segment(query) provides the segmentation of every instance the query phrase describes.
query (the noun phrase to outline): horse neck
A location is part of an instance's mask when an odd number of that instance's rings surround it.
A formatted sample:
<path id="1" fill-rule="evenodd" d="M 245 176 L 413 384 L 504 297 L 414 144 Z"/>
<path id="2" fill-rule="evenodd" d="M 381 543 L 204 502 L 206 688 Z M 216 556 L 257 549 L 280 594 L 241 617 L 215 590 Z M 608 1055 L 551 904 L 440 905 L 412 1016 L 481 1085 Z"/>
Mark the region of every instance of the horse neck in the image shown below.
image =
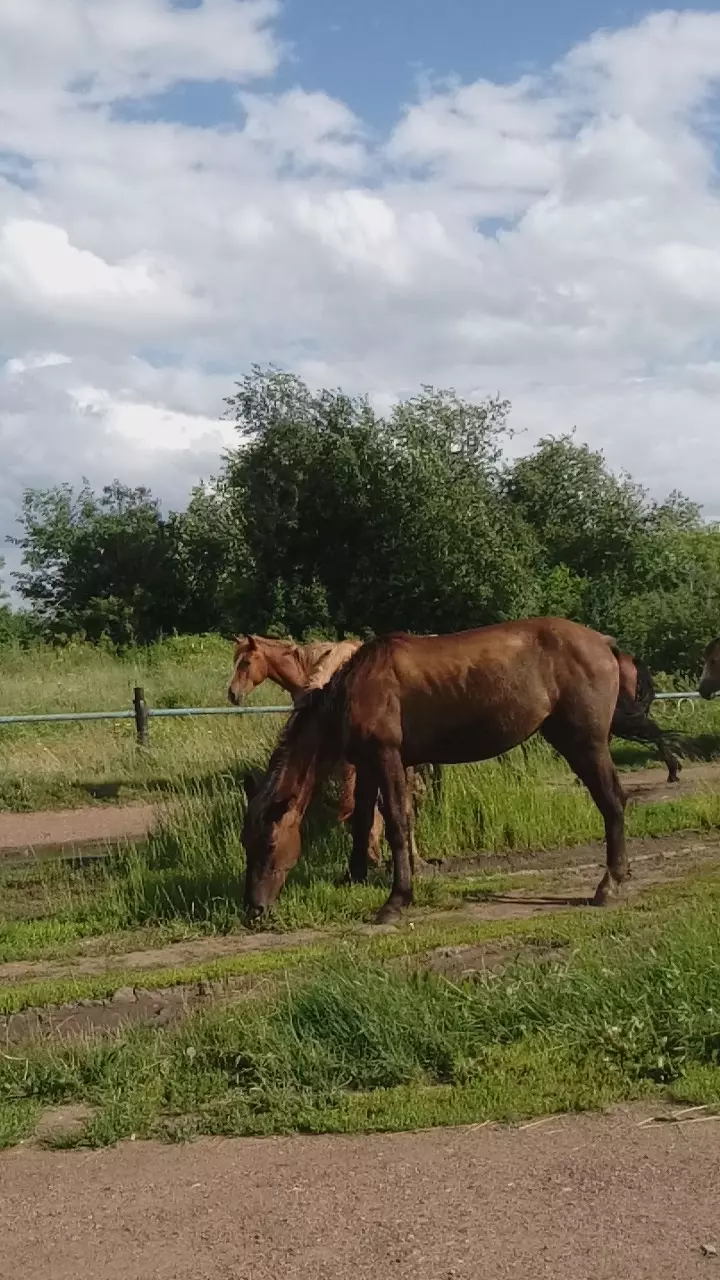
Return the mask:
<path id="1" fill-rule="evenodd" d="M 305 687 L 305 675 L 294 646 L 289 645 L 288 646 L 267 646 L 263 651 L 268 671 L 268 678 L 277 684 L 294 699 Z"/>

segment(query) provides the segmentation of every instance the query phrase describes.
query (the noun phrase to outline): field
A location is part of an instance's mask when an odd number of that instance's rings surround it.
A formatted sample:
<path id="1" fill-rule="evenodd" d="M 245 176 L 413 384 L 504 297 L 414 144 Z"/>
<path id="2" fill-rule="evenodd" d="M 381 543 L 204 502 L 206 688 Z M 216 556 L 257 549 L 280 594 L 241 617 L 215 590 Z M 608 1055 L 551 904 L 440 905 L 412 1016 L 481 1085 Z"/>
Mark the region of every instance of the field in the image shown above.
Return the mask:
<path id="1" fill-rule="evenodd" d="M 436 872 L 418 881 L 415 906 L 403 926 L 379 930 L 368 923 L 386 891 L 383 872 L 366 888 L 343 884 L 348 838 L 333 821 L 332 794 L 320 797 L 309 814 L 303 856 L 267 930 L 249 934 L 240 917 L 242 768 L 265 759 L 282 721 L 274 716 L 152 722 L 150 748 L 136 746 L 132 723 L 6 728 L 0 732 L 0 803 L 6 811 L 153 800 L 158 822 L 146 841 L 57 857 L 3 858 L 0 873 L 0 1030 L 0 1144 L 11 1145 L 32 1135 L 41 1120 L 46 1143 L 102 1145 L 122 1137 L 397 1129 L 597 1108 L 617 1100 L 663 1097 L 712 1106 L 720 1102 L 720 802 L 714 758 L 720 738 L 720 707 L 656 708 L 662 722 L 693 735 L 695 757 L 674 789 L 644 748 L 614 743 L 631 800 L 627 818 L 635 877 L 620 905 L 602 913 L 585 907 L 602 863 L 599 816 L 563 763 L 542 743 L 487 764 L 447 770 L 441 799 L 424 803 L 418 840 Z M 151 706 L 219 705 L 227 682 L 229 645 L 206 638 L 167 643 L 135 660 L 81 647 L 0 655 L 3 712 L 126 708 L 134 685 L 142 683 Z M 75 1121 L 52 1128 L 57 1107 L 71 1108 Z M 266 685 L 257 700 L 279 702 L 276 690 Z"/>

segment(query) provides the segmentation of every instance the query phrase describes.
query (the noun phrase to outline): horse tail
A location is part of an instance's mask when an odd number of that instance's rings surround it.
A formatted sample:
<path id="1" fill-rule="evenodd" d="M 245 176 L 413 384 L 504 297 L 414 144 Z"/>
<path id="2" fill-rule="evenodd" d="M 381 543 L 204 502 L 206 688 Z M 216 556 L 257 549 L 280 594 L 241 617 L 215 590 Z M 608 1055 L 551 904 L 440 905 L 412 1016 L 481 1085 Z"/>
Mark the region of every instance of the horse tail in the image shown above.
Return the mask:
<path id="1" fill-rule="evenodd" d="M 647 714 L 655 698 L 656 691 L 653 679 L 649 669 L 642 659 L 634 655 L 632 659 L 637 675 L 637 682 L 635 698 L 635 702 L 644 709 Z"/>

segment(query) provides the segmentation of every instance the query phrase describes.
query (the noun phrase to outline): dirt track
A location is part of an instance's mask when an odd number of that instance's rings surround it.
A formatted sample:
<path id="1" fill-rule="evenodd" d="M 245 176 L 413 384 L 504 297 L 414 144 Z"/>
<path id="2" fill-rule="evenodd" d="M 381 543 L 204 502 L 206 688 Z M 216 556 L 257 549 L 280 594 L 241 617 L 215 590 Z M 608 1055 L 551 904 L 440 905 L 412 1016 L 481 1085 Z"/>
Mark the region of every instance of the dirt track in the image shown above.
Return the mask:
<path id="1" fill-rule="evenodd" d="M 76 809 L 54 810 L 30 813 L 0 813 L 0 856 L 56 847 L 115 842 L 124 839 L 137 840 L 147 836 L 155 821 L 161 806 L 139 802 L 134 804 L 85 806 Z M 642 803 L 666 801 L 690 794 L 709 785 L 720 783 L 720 764 L 685 764 L 678 784 L 668 785 L 664 767 L 627 772 L 622 775 L 623 785 L 631 801 Z M 575 785 L 569 776 L 557 785 Z"/>
<path id="2" fill-rule="evenodd" d="M 720 1219 L 717 1188 L 720 1177 L 720 1129 L 716 1123 L 639 1125 L 643 1113 L 630 1111 L 609 1117 L 557 1119 L 517 1131 L 488 1127 L 375 1137 L 205 1141 L 185 1148 L 136 1143 L 98 1152 L 54 1153 L 26 1147 L 0 1156 L 0 1230 L 3 1276 L 26 1280 L 300 1280 L 473 1280 L 520 1276 L 524 1280 L 686 1280 L 720 1273 Z"/>
<path id="3" fill-rule="evenodd" d="M 117 806 L 86 806 L 81 808 L 24 813 L 0 813 L 0 853 L 14 853 L 56 846 L 111 842 L 127 839 L 141 839 L 148 835 L 157 817 L 157 807 L 146 803 Z"/>

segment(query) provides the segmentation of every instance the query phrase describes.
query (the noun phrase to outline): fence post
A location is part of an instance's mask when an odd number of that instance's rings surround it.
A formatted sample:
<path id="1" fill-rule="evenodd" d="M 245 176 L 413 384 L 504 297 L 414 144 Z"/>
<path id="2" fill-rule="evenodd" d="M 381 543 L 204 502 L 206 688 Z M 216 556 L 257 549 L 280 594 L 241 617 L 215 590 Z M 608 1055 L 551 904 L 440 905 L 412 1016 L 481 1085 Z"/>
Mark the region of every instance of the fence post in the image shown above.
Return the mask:
<path id="1" fill-rule="evenodd" d="M 147 706 L 144 699 L 144 691 L 142 687 L 135 687 L 133 699 L 138 744 L 142 746 L 147 746 L 149 742 L 149 718 Z"/>

